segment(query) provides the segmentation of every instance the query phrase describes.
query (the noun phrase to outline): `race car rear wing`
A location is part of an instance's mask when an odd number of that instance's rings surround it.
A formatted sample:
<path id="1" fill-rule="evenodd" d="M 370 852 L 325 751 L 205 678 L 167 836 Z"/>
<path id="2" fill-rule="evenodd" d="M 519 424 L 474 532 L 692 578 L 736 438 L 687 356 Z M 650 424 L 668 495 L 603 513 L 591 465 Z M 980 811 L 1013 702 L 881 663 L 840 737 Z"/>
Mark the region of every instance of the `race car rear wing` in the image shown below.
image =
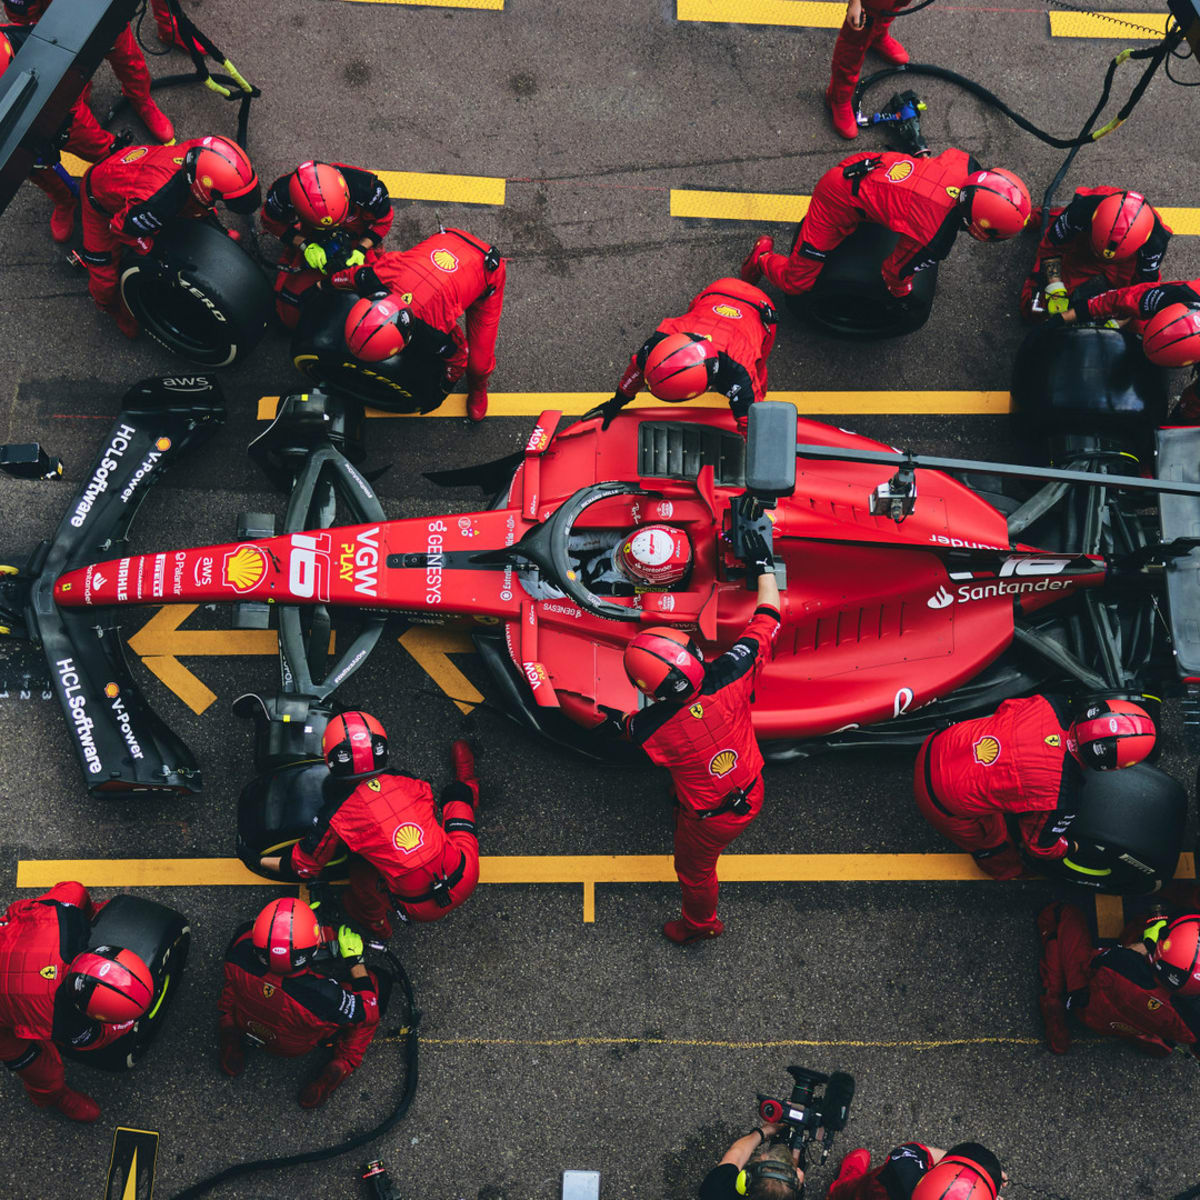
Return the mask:
<path id="1" fill-rule="evenodd" d="M 147 379 L 131 388 L 82 488 L 71 501 L 52 541 L 40 545 L 17 578 L 27 584 L 26 633 L 43 648 L 53 686 L 66 717 L 90 794 L 120 796 L 150 792 L 187 795 L 200 789 L 200 772 L 193 754 L 147 703 L 126 662 L 115 610 L 61 610 L 52 599 L 55 581 L 64 571 L 125 552 L 129 528 L 147 490 L 177 458 L 215 433 L 225 416 L 221 387 L 212 375 Z M 163 553 L 153 559 L 153 595 L 170 602 L 172 555 Z"/>

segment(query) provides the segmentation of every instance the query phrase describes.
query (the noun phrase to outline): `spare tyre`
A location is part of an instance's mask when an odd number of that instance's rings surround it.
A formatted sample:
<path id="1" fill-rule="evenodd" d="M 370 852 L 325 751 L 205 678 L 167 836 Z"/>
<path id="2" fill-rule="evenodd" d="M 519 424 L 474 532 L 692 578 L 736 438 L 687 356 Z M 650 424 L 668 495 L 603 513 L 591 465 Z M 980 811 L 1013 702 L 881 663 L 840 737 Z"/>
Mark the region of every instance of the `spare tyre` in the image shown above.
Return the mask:
<path id="1" fill-rule="evenodd" d="M 865 222 L 830 252 L 811 291 L 786 297 L 791 310 L 826 334 L 854 340 L 878 340 L 910 334 L 923 326 L 930 314 L 937 282 L 937 263 L 914 275 L 912 292 L 901 301 L 890 295 L 882 279 L 882 265 L 899 240 L 899 235 L 881 225 Z M 792 244 L 800 237 L 800 226 Z"/>
<path id="2" fill-rule="evenodd" d="M 1086 771 L 1076 817 L 1066 834 L 1079 848 L 1061 860 L 1029 860 L 1032 869 L 1048 877 L 1068 881 L 1092 891 L 1125 895 L 1154 893 L 1173 878 L 1182 847 L 1187 814 L 1187 794 L 1183 786 L 1160 769 L 1143 763 L 1117 771 Z"/>
<path id="3" fill-rule="evenodd" d="M 260 268 L 221 227 L 201 220 L 183 220 L 161 231 L 149 255 L 125 255 L 119 282 L 125 303 L 146 332 L 171 351 L 197 364 L 212 367 L 227 366 L 249 353 L 264 336 L 275 307 L 271 287 Z"/>
<path id="4" fill-rule="evenodd" d="M 445 398 L 445 361 L 435 356 L 405 351 L 380 362 L 363 362 L 350 353 L 346 345 L 344 330 L 347 315 L 361 297 L 349 292 L 312 289 L 306 296 L 292 342 L 293 362 L 299 370 L 319 385 L 369 406 L 393 412 L 426 413 L 438 408 Z"/>
<path id="5" fill-rule="evenodd" d="M 137 954 L 149 967 L 154 984 L 154 998 L 149 1009 L 124 1036 L 96 1050 L 73 1049 L 68 1045 L 62 1047 L 63 1054 L 82 1063 L 105 1070 L 118 1071 L 129 1069 L 141 1058 L 158 1032 L 178 990 L 190 947 L 190 929 L 184 916 L 171 908 L 140 897 L 120 894 L 106 903 L 93 922 L 88 942 L 88 949 L 109 945 L 126 948 Z"/>

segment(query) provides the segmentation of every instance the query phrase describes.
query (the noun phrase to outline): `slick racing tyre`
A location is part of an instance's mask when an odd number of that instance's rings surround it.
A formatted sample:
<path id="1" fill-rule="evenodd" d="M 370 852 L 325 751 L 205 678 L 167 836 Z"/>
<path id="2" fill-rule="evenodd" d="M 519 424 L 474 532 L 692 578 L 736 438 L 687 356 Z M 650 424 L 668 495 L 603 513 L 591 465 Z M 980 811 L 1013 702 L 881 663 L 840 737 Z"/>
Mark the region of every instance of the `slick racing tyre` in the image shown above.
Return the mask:
<path id="1" fill-rule="evenodd" d="M 1125 895 L 1150 894 L 1172 879 L 1182 847 L 1187 814 L 1187 794 L 1177 781 L 1155 767 L 1144 763 L 1118 771 L 1086 771 L 1075 820 L 1066 834 L 1079 848 L 1060 861 L 1031 860 L 1031 869 L 1049 877 L 1070 882 L 1093 891 Z"/>
<path id="2" fill-rule="evenodd" d="M 381 362 L 363 362 L 350 353 L 345 343 L 344 326 L 349 312 L 360 297 L 353 293 L 311 289 L 307 295 L 292 341 L 293 361 L 298 369 L 316 383 L 368 406 L 395 412 L 426 413 L 438 408 L 447 394 L 444 385 L 445 363 L 440 358 L 403 352 Z"/>
<path id="3" fill-rule="evenodd" d="M 863 223 L 830 253 L 813 288 L 809 292 L 787 297 L 791 310 L 823 332 L 838 337 L 857 340 L 879 340 L 910 334 L 924 325 L 930 313 L 936 288 L 937 264 L 915 274 L 911 294 L 901 301 L 892 297 L 883 283 L 881 272 L 883 262 L 892 251 L 899 236 L 880 224 Z"/>
<path id="4" fill-rule="evenodd" d="M 274 299 L 270 284 L 254 261 L 222 229 L 202 221 L 181 221 L 159 234 L 149 255 L 126 254 L 120 279 L 122 297 L 144 331 L 171 351 L 197 364 L 213 367 L 230 365 L 253 349 L 265 333 L 274 310 Z"/>
<path id="5" fill-rule="evenodd" d="M 265 878 L 278 879 L 284 877 L 263 870 L 259 862 L 262 857 L 285 853 L 311 830 L 325 801 L 324 784 L 330 773 L 323 761 L 293 764 L 254 779 L 244 788 L 239 799 L 238 812 L 237 854 L 246 867 Z M 336 878 L 345 871 L 346 855 L 344 851 L 326 867 L 325 877 Z"/>
<path id="6" fill-rule="evenodd" d="M 106 903 L 93 922 L 88 944 L 90 950 L 102 945 L 114 945 L 132 950 L 148 965 L 155 985 L 154 999 L 147 1013 L 135 1023 L 133 1029 L 117 1040 L 95 1051 L 75 1050 L 62 1046 L 63 1054 L 82 1063 L 105 1070 L 118 1071 L 129 1069 L 141 1058 L 159 1030 L 179 988 L 190 945 L 190 929 L 183 915 L 163 905 L 138 897 L 120 894 Z"/>

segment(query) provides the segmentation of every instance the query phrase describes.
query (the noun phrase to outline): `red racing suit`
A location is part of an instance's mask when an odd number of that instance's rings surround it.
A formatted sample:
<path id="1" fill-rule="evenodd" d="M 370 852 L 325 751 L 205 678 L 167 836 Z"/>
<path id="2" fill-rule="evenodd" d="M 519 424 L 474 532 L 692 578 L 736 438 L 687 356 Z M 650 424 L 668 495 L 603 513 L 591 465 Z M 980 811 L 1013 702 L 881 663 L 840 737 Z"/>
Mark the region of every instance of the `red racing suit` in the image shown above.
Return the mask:
<path id="1" fill-rule="evenodd" d="M 89 168 L 82 181 L 83 260 L 89 272 L 89 290 L 98 307 L 112 312 L 118 305 L 117 287 L 121 245 L 130 246 L 141 254 L 149 253 L 155 235 L 170 221 L 178 219 L 198 219 L 214 213 L 215 209 L 203 206 L 195 199 L 182 168 L 186 153 L 203 139 L 193 139 L 171 146 L 134 146 Z"/>
<path id="2" fill-rule="evenodd" d="M 1107 291 L 1086 300 L 1075 310 L 1080 320 L 1102 321 L 1108 319 L 1130 319 L 1135 332 L 1140 335 L 1149 319 L 1162 308 L 1174 303 L 1182 303 L 1192 308 L 1200 308 L 1200 279 L 1195 280 L 1143 283 Z"/>
<path id="3" fill-rule="evenodd" d="M 643 748 L 652 761 L 669 769 L 675 796 L 674 866 L 682 888 L 682 919 L 694 929 L 718 929 L 716 914 L 719 886 L 716 868 L 720 853 L 753 821 L 763 804 L 762 755 L 753 731 L 751 711 L 756 681 L 772 653 L 781 622 L 778 609 L 765 605 L 757 607 L 750 622 L 732 647 L 707 666 L 700 691 L 682 702 L 659 701 L 623 719 L 624 733 Z"/>
<path id="4" fill-rule="evenodd" d="M 290 865 L 302 880 L 315 878 L 343 845 L 363 860 L 351 863 L 350 886 L 354 914 L 372 922 L 383 918 L 392 904 L 412 921 L 436 921 L 467 899 L 479 880 L 479 854 L 471 792 L 465 783 L 453 782 L 442 791 L 440 820 L 429 783 L 390 771 L 359 782 L 351 790 L 332 782 L 314 830 L 291 850 Z"/>
<path id="5" fill-rule="evenodd" d="M 1122 188 L 1101 187 L 1077 190 L 1069 206 L 1051 211 L 1050 222 L 1038 247 L 1033 268 L 1024 285 L 1021 296 L 1021 311 L 1027 318 L 1045 316 L 1042 293 L 1045 283 L 1043 268 L 1047 260 L 1060 259 L 1062 280 L 1069 296 L 1086 284 L 1088 293 L 1095 295 L 1104 290 L 1159 280 L 1161 263 L 1172 233 L 1155 210 L 1154 227 L 1150 237 L 1135 256 L 1121 260 L 1106 260 L 1095 255 L 1090 238 L 1092 217 L 1102 201 L 1108 196 L 1121 194 Z"/>
<path id="6" fill-rule="evenodd" d="M 1066 747 L 1071 720 L 1067 704 L 1057 696 L 1036 696 L 1005 701 L 992 716 L 957 723 L 928 737 L 919 752 L 914 773 L 914 789 L 919 809 L 934 828 L 972 854 L 982 869 L 996 879 L 1013 879 L 1025 870 L 1017 847 L 1036 857 L 1053 859 L 1065 857 L 1071 846 L 1064 835 L 1075 815 L 1075 804 L 1083 777 L 1081 768 Z"/>
<path id="7" fill-rule="evenodd" d="M 693 299 L 684 315 L 665 319 L 653 334 L 633 356 L 616 389 L 618 395 L 626 402 L 632 401 L 643 384 L 645 362 L 652 349 L 669 334 L 684 333 L 706 338 L 718 352 L 718 364 L 715 374 L 710 376 L 710 390 L 726 396 L 733 414 L 744 433 L 751 404 L 764 398 L 767 390 L 767 361 L 776 338 L 776 317 L 768 296 L 758 288 L 737 278 L 726 277 L 716 280 Z"/>
<path id="8" fill-rule="evenodd" d="M 947 257 L 964 222 L 958 198 L 969 174 L 980 169 L 978 163 L 962 149 L 950 148 L 935 157 L 923 158 L 896 152 L 862 152 L 852 155 L 824 174 L 816 185 L 791 255 L 765 254 L 758 260 L 766 279 L 789 295 L 811 290 L 830 252 L 864 222 L 883 225 L 900 235 L 897 245 L 883 264 L 883 280 L 891 294 L 900 298 L 911 292 L 913 274 Z"/>
<path id="9" fill-rule="evenodd" d="M 828 1192 L 827 1200 L 909 1200 L 921 1179 L 934 1165 L 932 1151 L 927 1147 L 914 1141 L 892 1148 L 883 1164 L 854 1179 L 841 1183 L 835 1182 Z"/>
<path id="10" fill-rule="evenodd" d="M 867 51 L 876 43 L 886 36 L 897 12 L 908 5 L 911 0 L 864 0 L 863 7 L 865 19 L 862 29 L 856 29 L 845 20 L 841 26 L 834 48 L 829 98 L 834 102 L 849 102 L 856 87 Z"/>
<path id="11" fill-rule="evenodd" d="M 1088 1028 L 1102 1034 L 1126 1038 L 1144 1053 L 1154 1057 L 1167 1057 L 1177 1044 L 1190 1046 L 1194 1056 L 1200 1057 L 1200 997 L 1179 997 L 1160 982 L 1146 956 L 1126 944 L 1104 949 L 1094 944 L 1083 912 L 1071 904 L 1059 904 L 1043 914 L 1043 947 L 1039 973 L 1046 996 L 1065 1004 L 1066 1010 Z"/>
<path id="12" fill-rule="evenodd" d="M 135 1023 L 104 1024 L 90 1019 L 77 1010 L 63 984 L 69 963 L 87 947 L 91 921 L 98 910 L 80 883 L 64 881 L 39 897 L 13 902 L 0 921 L 0 1057 L 8 1068 L 18 1073 L 32 1102 L 38 1107 L 51 1107 L 65 1088 L 65 1074 L 59 1045 L 77 1050 L 96 1050 L 127 1034 Z"/>
<path id="13" fill-rule="evenodd" d="M 300 306 L 307 291 L 324 277 L 323 272 L 309 268 L 299 247 L 304 242 L 323 232 L 308 228 L 299 220 L 290 199 L 288 187 L 294 172 L 277 179 L 268 190 L 261 213 L 261 223 L 264 230 L 280 239 L 285 244 L 275 283 L 277 313 L 286 327 L 294 328 L 298 320 Z M 355 243 L 365 239 L 374 243 L 363 250 L 368 266 L 376 261 L 380 246 L 390 229 L 393 221 L 393 206 L 386 186 L 379 177 L 368 171 L 340 163 L 333 163 L 347 181 L 351 201 L 350 214 L 338 231 L 345 234 Z"/>
<path id="14" fill-rule="evenodd" d="M 446 359 L 446 381 L 453 384 L 466 370 L 469 378 L 486 380 L 495 368 L 495 348 L 503 302 L 507 263 L 496 248 L 459 229 L 448 228 L 405 251 L 382 252 L 372 265 L 334 273 L 333 286 L 353 290 L 366 297 L 388 292 L 413 311 L 413 337 L 408 347 Z M 466 336 L 457 321 L 465 314 Z"/>
<path id="15" fill-rule="evenodd" d="M 236 932 L 225 953 L 224 982 L 219 1001 L 219 1027 L 222 1034 L 237 1033 L 262 1046 L 269 1053 L 285 1058 L 306 1054 L 319 1046 L 332 1045 L 336 1057 L 352 1071 L 361 1065 L 364 1053 L 376 1033 L 384 1004 L 379 979 L 369 971 L 366 979 L 350 977 L 348 984 L 306 967 L 285 976 L 269 971 L 254 950 L 250 922 Z M 323 939 L 332 940 L 333 931 L 323 926 Z"/>

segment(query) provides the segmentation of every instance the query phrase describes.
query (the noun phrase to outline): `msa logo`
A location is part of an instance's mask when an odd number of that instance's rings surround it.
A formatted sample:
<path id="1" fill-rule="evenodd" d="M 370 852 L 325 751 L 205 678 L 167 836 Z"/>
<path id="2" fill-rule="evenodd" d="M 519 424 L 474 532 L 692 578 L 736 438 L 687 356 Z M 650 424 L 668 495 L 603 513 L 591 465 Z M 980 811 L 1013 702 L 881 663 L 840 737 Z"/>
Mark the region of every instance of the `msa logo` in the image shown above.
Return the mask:
<path id="1" fill-rule="evenodd" d="M 928 607 L 935 610 L 942 609 L 950 605 L 954 602 L 954 597 L 947 591 L 945 587 L 939 587 L 938 591 L 926 601 Z"/>

